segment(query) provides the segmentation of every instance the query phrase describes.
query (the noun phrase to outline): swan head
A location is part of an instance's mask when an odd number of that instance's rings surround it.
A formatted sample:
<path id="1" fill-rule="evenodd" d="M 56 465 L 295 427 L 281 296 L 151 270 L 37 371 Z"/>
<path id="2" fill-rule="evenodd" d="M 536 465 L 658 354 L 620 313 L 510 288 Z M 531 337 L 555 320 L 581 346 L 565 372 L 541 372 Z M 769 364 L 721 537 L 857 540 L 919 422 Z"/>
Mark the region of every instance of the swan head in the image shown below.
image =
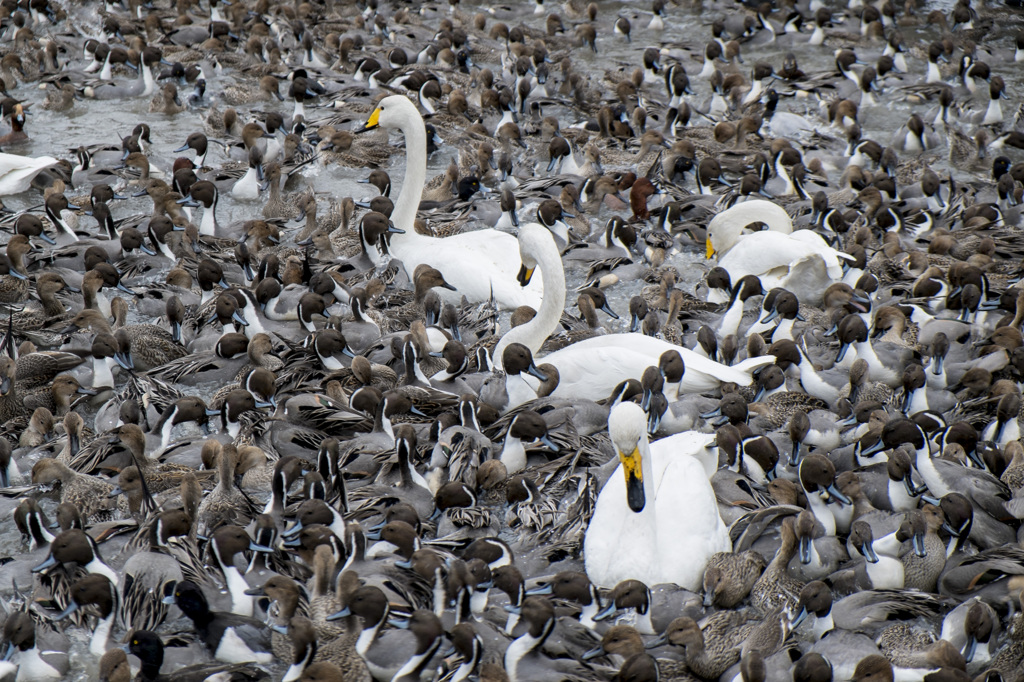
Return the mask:
<path id="1" fill-rule="evenodd" d="M 641 443 L 646 447 L 646 430 L 647 420 L 646 415 L 640 406 L 630 401 L 617 404 L 610 413 L 608 422 L 609 434 L 618 454 L 626 480 L 627 502 L 631 510 L 637 513 L 643 511 L 646 503 L 644 488 Z"/>
<path id="2" fill-rule="evenodd" d="M 518 238 L 522 263 L 517 279 L 522 287 L 526 287 L 530 282 L 540 260 L 544 260 L 543 254 L 548 254 L 548 262 L 560 262 L 557 249 L 550 231 L 537 223 L 529 223 L 521 227 Z M 551 260 L 552 254 L 556 260 Z"/>
<path id="3" fill-rule="evenodd" d="M 706 255 L 708 259 L 717 254 L 721 257 L 736 245 L 739 240 L 743 229 L 754 223 L 765 223 L 768 230 L 785 233 L 792 233 L 792 221 L 786 211 L 772 202 L 765 200 L 752 200 L 739 203 L 716 215 L 708 224 L 706 243 Z"/>
<path id="4" fill-rule="evenodd" d="M 365 132 L 380 127 L 402 129 L 418 121 L 420 126 L 423 127 L 422 118 L 415 106 L 405 95 L 394 95 L 382 99 L 370 116 L 363 128 L 355 132 Z"/>

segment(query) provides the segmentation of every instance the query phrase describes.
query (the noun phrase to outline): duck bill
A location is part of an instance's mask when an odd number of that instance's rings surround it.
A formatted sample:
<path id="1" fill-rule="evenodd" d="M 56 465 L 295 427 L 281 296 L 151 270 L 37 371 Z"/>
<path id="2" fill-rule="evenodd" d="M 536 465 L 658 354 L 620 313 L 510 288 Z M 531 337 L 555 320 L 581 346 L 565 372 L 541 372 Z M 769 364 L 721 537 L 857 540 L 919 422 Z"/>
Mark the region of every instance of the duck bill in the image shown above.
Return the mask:
<path id="1" fill-rule="evenodd" d="M 795 617 L 792 621 L 790 626 L 791 630 L 796 629 L 803 621 L 807 617 L 808 613 L 806 607 L 802 607 Z"/>
<path id="2" fill-rule="evenodd" d="M 348 606 L 339 611 L 328 616 L 327 616 L 326 620 L 331 621 L 335 621 L 347 617 L 352 614 Z"/>
<path id="3" fill-rule="evenodd" d="M 53 617 L 53 621 L 59 621 L 64 619 L 68 617 L 74 613 L 79 609 L 79 605 L 73 600 L 71 600 L 66 608 L 58 614 Z"/>
<path id="4" fill-rule="evenodd" d="M 969 635 L 968 639 L 963 651 L 963 655 L 965 662 L 969 664 L 972 660 L 976 652 L 978 642 L 975 637 Z"/>
<path id="5" fill-rule="evenodd" d="M 828 486 L 827 491 L 831 497 L 833 497 L 839 504 L 848 506 L 852 505 L 852 501 L 835 486 L 835 484 Z"/>
<path id="6" fill-rule="evenodd" d="M 915 533 L 912 538 L 912 544 L 915 554 L 920 558 L 926 558 L 927 553 L 924 542 L 924 535 L 920 533 Z"/>
<path id="7" fill-rule="evenodd" d="M 912 477 L 909 474 L 903 478 L 904 487 L 911 498 L 919 496 L 921 493 L 914 484 Z M 954 535 L 958 535 L 945 523 L 944 527 L 948 528 L 949 532 Z"/>
<path id="8" fill-rule="evenodd" d="M 56 565 L 58 563 L 55 558 L 51 554 L 46 560 L 31 569 L 31 572 L 38 573 Z"/>
<path id="9" fill-rule="evenodd" d="M 531 363 L 530 367 L 527 370 L 528 374 L 542 381 L 547 381 L 548 377 L 536 367 L 536 365 Z"/>
<path id="10" fill-rule="evenodd" d="M 517 276 L 517 280 L 522 287 L 526 287 L 530 282 L 536 268 L 527 268 L 524 263 L 521 267 Z"/>
<path id="11" fill-rule="evenodd" d="M 355 134 L 363 133 L 374 129 L 379 126 L 379 119 L 381 110 L 378 106 L 372 113 L 367 121 L 362 128 L 355 131 Z"/>
<path id="12" fill-rule="evenodd" d="M 610 617 L 616 613 L 618 609 L 613 600 L 599 612 L 594 618 L 595 621 L 599 621 L 604 620 Z"/>
<path id="13" fill-rule="evenodd" d="M 850 343 L 842 343 L 839 349 L 838 354 L 836 358 L 836 363 L 842 362 L 842 361 L 845 356 L 847 351 L 850 347 Z"/>
<path id="14" fill-rule="evenodd" d="M 655 640 L 649 642 L 645 645 L 645 649 L 652 649 L 657 648 L 664 645 L 668 643 L 668 639 L 667 634 L 663 634 L 654 639 Z"/>
<path id="15" fill-rule="evenodd" d="M 629 328 L 630 333 L 635 333 L 640 330 L 641 323 L 641 319 L 635 314 L 631 316 L 630 330 Z"/>
<path id="16" fill-rule="evenodd" d="M 802 442 L 795 442 L 789 460 L 789 465 L 792 467 L 798 467 L 801 460 L 802 454 L 801 450 Z"/>
<path id="17" fill-rule="evenodd" d="M 636 513 L 642 512 L 646 502 L 643 482 L 642 463 L 642 456 L 635 446 L 633 452 L 627 455 L 620 452 L 620 460 L 626 480 L 627 503 L 632 511 Z"/>
<path id="18" fill-rule="evenodd" d="M 606 653 L 602 645 L 598 646 L 585 652 L 582 656 L 582 660 L 592 660 L 599 657 L 604 656 Z"/>
<path id="19" fill-rule="evenodd" d="M 865 544 L 859 548 L 866 561 L 870 563 L 878 563 L 878 557 L 873 548 L 870 544 Z"/>
<path id="20" fill-rule="evenodd" d="M 661 418 L 662 418 L 660 414 L 650 413 L 648 420 L 648 427 L 647 431 L 649 436 L 653 437 L 657 433 L 660 426 Z"/>
<path id="21" fill-rule="evenodd" d="M 967 455 L 968 459 L 978 468 L 984 470 L 987 468 L 985 463 L 976 449 L 972 449 Z M 1002 434 L 1003 428 L 1005 424 L 999 426 L 1000 427 L 995 440 L 997 443 Z"/>
<path id="22" fill-rule="evenodd" d="M 12 382 L 10 378 L 5 376 L 0 381 L 0 395 L 6 396 L 10 393 L 12 386 Z"/>
<path id="23" fill-rule="evenodd" d="M 808 565 L 811 561 L 811 537 L 804 536 L 799 539 L 799 559 L 802 565 Z"/>

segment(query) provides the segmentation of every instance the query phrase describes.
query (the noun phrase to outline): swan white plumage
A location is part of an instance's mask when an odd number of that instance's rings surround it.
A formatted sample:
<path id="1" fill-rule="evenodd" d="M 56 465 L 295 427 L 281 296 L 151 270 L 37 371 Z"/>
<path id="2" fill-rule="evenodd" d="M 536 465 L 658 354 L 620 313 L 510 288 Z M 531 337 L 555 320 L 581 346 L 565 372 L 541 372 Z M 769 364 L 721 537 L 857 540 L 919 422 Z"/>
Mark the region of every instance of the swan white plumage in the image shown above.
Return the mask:
<path id="1" fill-rule="evenodd" d="M 708 259 L 717 254 L 719 266 L 728 271 L 733 282 L 748 274 L 759 276 L 765 292 L 777 287 L 785 288 L 795 294 L 801 302 L 815 305 L 821 303 L 823 291 L 833 282 L 843 278 L 842 259 L 853 259 L 846 254 L 829 247 L 821 236 L 810 230 L 793 231 L 792 221 L 784 209 L 767 200 L 752 200 L 739 203 L 715 216 L 708 225 L 706 245 Z M 713 288 L 707 297 L 710 302 L 723 303 L 728 302 L 728 293 Z M 767 230 L 742 235 L 743 228 L 757 222 L 767 224 Z"/>
<path id="2" fill-rule="evenodd" d="M 17 194 L 26 191 L 31 185 L 32 179 L 41 171 L 57 163 L 55 158 L 46 156 L 34 158 L 14 154 L 0 153 L 0 197 Z"/>
<path id="3" fill-rule="evenodd" d="M 751 383 L 751 372 L 775 361 L 774 355 L 750 358 L 732 367 L 720 364 L 689 349 L 638 333 L 604 334 L 578 342 L 543 357 L 543 362 L 555 366 L 559 373 L 559 382 L 553 394 L 557 397 L 597 399 L 607 397 L 618 383 L 628 378 L 640 379 L 646 368 L 658 365 L 661 354 L 671 349 L 679 352 L 685 364 L 685 372 L 678 390 L 682 392 L 698 392 L 714 390 L 724 382 L 733 382 L 745 386 Z M 519 235 L 519 246 L 523 270 L 521 279 L 530 282 L 536 268 L 544 281 L 545 296 L 535 317 L 528 322 L 510 330 L 499 341 L 493 353 L 494 362 L 500 365 L 504 347 L 515 342 L 522 343 L 536 355 L 544 342 L 557 328 L 565 305 L 565 278 L 559 253 L 550 231 L 537 223 L 522 225 Z"/>
<path id="4" fill-rule="evenodd" d="M 403 95 L 393 95 L 381 100 L 367 122 L 364 131 L 379 126 L 403 131 L 406 143 L 406 167 L 404 181 L 391 218 L 396 227 L 405 233 L 392 235 L 389 252 L 401 260 L 409 276 L 423 262 L 440 271 L 456 291 L 439 291 L 443 299 L 457 303 L 463 295 L 471 302 L 487 301 L 492 297 L 502 308 L 511 309 L 526 305 L 539 309 L 543 295 L 543 282 L 539 281 L 528 287 L 521 287 L 517 281 L 520 264 L 516 236 L 493 229 L 484 229 L 443 238 L 435 238 L 417 233 L 413 225 L 424 185 L 426 172 L 426 134 L 423 120 L 413 103 Z"/>
<path id="5" fill-rule="evenodd" d="M 613 407 L 608 420 L 609 433 L 621 462 L 600 493 L 584 539 L 584 558 L 586 573 L 595 586 L 610 588 L 627 579 L 639 580 L 647 584 L 674 583 L 688 590 L 699 591 L 708 559 L 717 552 L 730 552 L 732 548 L 729 534 L 720 516 L 714 491 L 696 454 L 711 440 L 710 435 L 688 431 L 649 444 L 646 432 L 646 415 L 638 405 L 626 402 Z"/>

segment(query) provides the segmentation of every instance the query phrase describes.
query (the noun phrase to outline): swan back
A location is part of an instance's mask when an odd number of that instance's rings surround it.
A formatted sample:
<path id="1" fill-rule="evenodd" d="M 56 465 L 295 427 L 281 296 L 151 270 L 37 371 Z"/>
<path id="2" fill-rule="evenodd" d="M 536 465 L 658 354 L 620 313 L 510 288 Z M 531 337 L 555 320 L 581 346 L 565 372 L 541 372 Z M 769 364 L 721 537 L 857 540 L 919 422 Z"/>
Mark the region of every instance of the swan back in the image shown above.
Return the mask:
<path id="1" fill-rule="evenodd" d="M 721 257 L 738 243 L 743 229 L 753 223 L 765 223 L 770 231 L 788 234 L 792 232 L 792 220 L 783 208 L 767 200 L 749 200 L 735 205 L 717 215 L 709 222 L 707 233 L 708 259 L 716 253 Z"/>

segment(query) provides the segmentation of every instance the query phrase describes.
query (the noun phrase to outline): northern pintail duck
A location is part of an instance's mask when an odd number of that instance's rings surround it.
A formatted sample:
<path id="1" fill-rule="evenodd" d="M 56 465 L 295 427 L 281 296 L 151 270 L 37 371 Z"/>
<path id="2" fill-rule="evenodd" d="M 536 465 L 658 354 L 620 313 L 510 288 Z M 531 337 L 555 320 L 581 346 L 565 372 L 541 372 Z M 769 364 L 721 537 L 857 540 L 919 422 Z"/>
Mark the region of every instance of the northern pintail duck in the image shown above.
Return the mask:
<path id="1" fill-rule="evenodd" d="M 227 663 L 246 663 L 253 662 L 265 664 L 274 659 L 270 651 L 269 631 L 263 623 L 248 617 L 211 610 L 206 597 L 197 585 L 188 581 L 176 584 L 174 591 L 164 599 L 177 605 L 194 624 L 203 642 L 217 660 Z"/>

